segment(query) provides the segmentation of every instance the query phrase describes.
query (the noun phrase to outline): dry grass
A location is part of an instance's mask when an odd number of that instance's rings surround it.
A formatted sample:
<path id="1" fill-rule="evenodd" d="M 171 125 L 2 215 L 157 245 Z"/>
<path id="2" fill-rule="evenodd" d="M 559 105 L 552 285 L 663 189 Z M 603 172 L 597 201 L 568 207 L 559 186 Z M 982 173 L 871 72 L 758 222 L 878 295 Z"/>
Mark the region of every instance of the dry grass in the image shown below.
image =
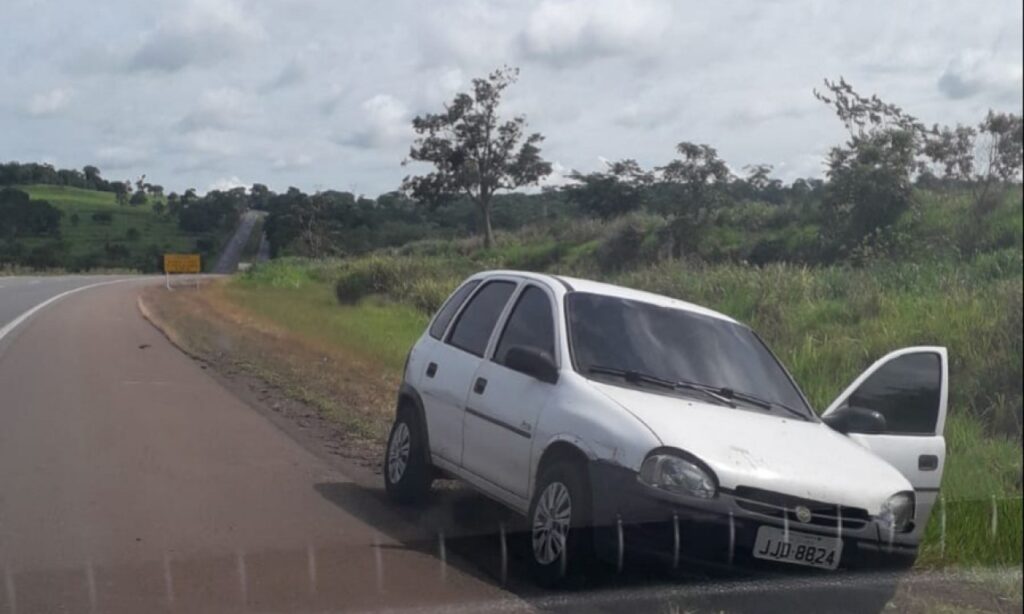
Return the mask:
<path id="1" fill-rule="evenodd" d="M 337 450 L 344 456 L 362 460 L 379 459 L 393 414 L 393 394 L 399 384 L 396 372 L 373 357 L 359 356 L 311 336 L 288 331 L 266 318 L 256 315 L 230 298 L 223 280 L 202 285 L 199 290 L 183 288 L 170 292 L 158 286 L 144 292 L 141 301 L 148 315 L 174 343 L 196 358 L 207 363 L 224 376 L 243 375 L 256 378 L 265 383 L 264 393 L 268 399 L 275 390 L 310 407 L 338 428 Z"/>

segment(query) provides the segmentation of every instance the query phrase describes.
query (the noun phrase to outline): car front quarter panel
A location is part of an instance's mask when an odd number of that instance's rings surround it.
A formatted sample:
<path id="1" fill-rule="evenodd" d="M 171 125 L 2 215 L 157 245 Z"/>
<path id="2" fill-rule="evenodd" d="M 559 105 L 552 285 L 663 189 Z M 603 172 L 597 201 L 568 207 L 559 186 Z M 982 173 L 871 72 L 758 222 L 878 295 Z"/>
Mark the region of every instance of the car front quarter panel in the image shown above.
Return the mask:
<path id="1" fill-rule="evenodd" d="M 637 473 L 649 451 L 662 444 L 650 428 L 615 402 L 595 390 L 577 375 L 564 372 L 552 399 L 539 418 L 535 430 L 531 464 L 531 494 L 544 452 L 554 443 L 565 442 L 577 448 L 592 462 L 599 462 Z"/>

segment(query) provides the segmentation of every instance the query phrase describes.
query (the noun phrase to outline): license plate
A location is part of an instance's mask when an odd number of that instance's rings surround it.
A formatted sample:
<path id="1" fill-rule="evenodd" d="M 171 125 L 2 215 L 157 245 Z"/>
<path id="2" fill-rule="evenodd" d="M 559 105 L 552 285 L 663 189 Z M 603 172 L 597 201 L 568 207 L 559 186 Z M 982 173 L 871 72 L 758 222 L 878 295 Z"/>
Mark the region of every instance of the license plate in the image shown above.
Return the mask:
<path id="1" fill-rule="evenodd" d="M 782 530 L 775 527 L 761 526 L 758 531 L 753 552 L 755 558 L 833 570 L 839 565 L 842 549 L 842 541 L 833 537 L 821 536 Z"/>

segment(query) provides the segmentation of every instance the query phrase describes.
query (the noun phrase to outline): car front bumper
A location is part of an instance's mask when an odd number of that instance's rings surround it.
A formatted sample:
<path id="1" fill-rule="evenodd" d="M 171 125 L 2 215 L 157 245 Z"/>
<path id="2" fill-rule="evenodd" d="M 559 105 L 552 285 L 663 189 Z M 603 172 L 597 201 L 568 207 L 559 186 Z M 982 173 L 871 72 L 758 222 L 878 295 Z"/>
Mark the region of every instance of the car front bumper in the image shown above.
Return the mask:
<path id="1" fill-rule="evenodd" d="M 917 555 L 916 545 L 888 539 L 886 531 L 873 519 L 857 526 L 804 524 L 755 512 L 740 505 L 743 500 L 731 491 L 720 491 L 714 499 L 705 501 L 679 497 L 650 488 L 638 481 L 636 472 L 607 462 L 596 461 L 589 464 L 592 499 L 592 517 L 596 551 L 602 558 L 621 564 L 628 553 L 641 552 L 671 559 L 673 562 L 782 571 L 816 571 L 806 567 L 757 559 L 752 554 L 759 527 L 770 526 L 799 533 L 830 537 L 843 541 L 839 568 L 847 570 L 903 569 L 912 565 Z"/>

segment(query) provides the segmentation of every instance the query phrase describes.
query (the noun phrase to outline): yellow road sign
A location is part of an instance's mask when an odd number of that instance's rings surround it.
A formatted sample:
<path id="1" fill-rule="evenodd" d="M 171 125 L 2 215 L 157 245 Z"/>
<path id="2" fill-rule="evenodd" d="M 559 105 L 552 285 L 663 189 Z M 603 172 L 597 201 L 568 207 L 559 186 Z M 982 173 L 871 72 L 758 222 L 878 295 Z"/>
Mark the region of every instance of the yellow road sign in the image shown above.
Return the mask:
<path id="1" fill-rule="evenodd" d="M 201 273 L 201 263 L 199 254 L 164 254 L 164 267 L 165 273 Z"/>

